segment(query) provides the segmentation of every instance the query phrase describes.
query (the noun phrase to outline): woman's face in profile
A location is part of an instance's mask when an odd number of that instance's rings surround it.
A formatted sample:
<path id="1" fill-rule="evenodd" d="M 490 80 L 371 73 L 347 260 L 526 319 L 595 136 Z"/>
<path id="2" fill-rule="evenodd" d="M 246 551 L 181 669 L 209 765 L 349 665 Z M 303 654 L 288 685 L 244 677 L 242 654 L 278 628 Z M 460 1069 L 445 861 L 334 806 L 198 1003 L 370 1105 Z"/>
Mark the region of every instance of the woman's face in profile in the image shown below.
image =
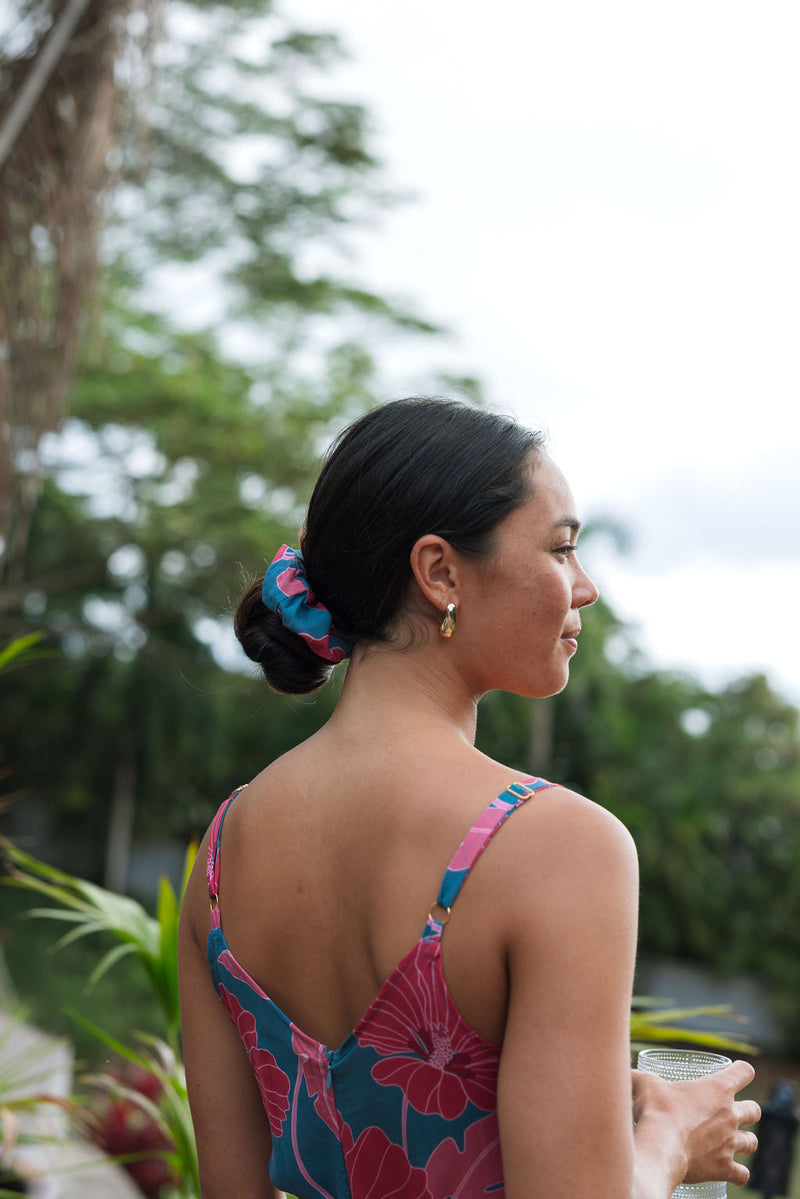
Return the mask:
<path id="1" fill-rule="evenodd" d="M 502 689 L 531 697 L 555 694 L 564 688 L 569 678 L 569 662 L 577 650 L 581 619 L 580 610 L 596 601 L 599 590 L 580 565 L 576 552 L 579 523 L 572 494 L 562 473 L 548 457 L 536 453 L 531 463 L 533 481 L 531 497 L 496 527 L 494 548 L 488 560 L 461 559 L 463 586 L 459 592 L 457 638 L 465 653 L 460 669 L 474 674 L 476 694 L 492 689 Z"/>

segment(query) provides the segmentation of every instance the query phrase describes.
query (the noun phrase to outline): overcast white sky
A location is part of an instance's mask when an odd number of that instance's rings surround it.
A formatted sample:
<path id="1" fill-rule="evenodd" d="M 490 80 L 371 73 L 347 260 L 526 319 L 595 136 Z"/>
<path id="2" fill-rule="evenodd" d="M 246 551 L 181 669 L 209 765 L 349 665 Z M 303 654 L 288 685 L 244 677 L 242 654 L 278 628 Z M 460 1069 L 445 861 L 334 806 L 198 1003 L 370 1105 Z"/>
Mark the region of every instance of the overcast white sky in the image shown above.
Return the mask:
<path id="1" fill-rule="evenodd" d="M 599 542 L 585 554 L 606 594 L 621 613 L 639 624 L 639 641 L 658 665 L 688 668 L 714 683 L 748 670 L 763 669 L 794 702 L 800 702 L 800 636 L 796 612 L 800 595 L 800 230 L 800 8 L 795 1 L 696 0 L 660 5 L 631 2 L 557 4 L 456 0 L 286 0 L 285 11 L 308 26 L 339 31 L 353 58 L 335 74 L 338 89 L 369 106 L 376 144 L 393 181 L 415 193 L 415 200 L 387 217 L 376 234 L 362 238 L 359 271 L 370 285 L 413 299 L 417 308 L 450 326 L 458 336 L 429 347 L 425 360 L 482 376 L 492 402 L 550 430 L 553 457 L 566 469 L 585 515 L 614 514 L 633 530 L 633 553 L 623 559 Z M 387 397 L 416 389 L 422 377 L 422 354 L 375 343 L 387 374 Z"/>

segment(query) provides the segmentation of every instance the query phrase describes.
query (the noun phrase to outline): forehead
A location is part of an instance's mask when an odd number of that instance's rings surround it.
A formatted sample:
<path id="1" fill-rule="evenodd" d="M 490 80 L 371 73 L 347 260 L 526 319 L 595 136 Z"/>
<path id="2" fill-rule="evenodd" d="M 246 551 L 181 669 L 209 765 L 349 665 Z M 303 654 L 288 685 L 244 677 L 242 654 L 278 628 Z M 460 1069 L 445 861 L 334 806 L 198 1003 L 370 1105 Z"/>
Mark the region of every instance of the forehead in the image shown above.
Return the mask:
<path id="1" fill-rule="evenodd" d="M 567 480 L 556 464 L 546 455 L 538 454 L 531 464 L 532 480 L 531 497 L 527 505 L 530 517 L 544 524 L 553 525 L 562 522 L 566 524 L 574 524 L 578 517 L 575 502 Z"/>

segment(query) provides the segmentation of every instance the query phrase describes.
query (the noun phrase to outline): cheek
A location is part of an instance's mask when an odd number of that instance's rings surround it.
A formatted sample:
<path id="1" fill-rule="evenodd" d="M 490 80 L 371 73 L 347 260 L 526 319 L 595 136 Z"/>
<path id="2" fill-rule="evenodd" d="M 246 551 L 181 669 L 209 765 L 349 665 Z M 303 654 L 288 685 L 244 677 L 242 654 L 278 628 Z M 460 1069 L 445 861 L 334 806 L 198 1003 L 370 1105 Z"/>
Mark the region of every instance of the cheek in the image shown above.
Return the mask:
<path id="1" fill-rule="evenodd" d="M 535 617 L 546 626 L 559 625 L 559 631 L 571 608 L 572 591 L 565 573 L 549 573 L 538 581 L 538 585 L 529 589 L 529 606 Z"/>

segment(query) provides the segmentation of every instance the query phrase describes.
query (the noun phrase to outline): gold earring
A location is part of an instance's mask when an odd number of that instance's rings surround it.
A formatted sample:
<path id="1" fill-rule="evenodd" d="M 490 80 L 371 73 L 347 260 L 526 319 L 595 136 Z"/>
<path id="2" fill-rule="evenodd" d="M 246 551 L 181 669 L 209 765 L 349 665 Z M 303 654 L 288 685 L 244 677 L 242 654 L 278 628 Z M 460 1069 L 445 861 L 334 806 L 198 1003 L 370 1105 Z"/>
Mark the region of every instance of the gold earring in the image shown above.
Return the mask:
<path id="1" fill-rule="evenodd" d="M 440 635 L 445 638 L 450 638 L 455 631 L 456 627 L 457 612 L 456 605 L 452 602 L 447 605 L 445 614 L 439 628 Z"/>

